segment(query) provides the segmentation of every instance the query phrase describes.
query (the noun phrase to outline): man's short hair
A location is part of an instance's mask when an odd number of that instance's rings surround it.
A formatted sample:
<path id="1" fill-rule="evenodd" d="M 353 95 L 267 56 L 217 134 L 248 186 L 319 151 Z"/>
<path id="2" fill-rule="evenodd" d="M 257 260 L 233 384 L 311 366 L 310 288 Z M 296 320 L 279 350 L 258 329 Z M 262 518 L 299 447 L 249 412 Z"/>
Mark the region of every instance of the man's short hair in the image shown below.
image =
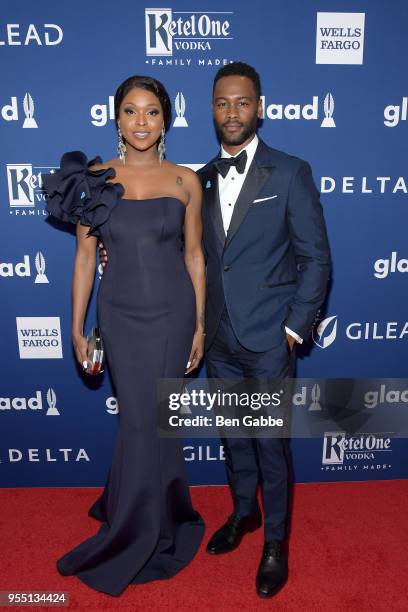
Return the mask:
<path id="1" fill-rule="evenodd" d="M 216 84 L 221 78 L 229 76 L 244 76 L 248 78 L 252 81 L 257 99 L 259 99 L 261 94 L 261 87 L 260 78 L 258 72 L 251 66 L 243 62 L 233 62 L 224 66 L 218 70 L 214 78 L 213 89 L 213 94 L 215 89 Z"/>

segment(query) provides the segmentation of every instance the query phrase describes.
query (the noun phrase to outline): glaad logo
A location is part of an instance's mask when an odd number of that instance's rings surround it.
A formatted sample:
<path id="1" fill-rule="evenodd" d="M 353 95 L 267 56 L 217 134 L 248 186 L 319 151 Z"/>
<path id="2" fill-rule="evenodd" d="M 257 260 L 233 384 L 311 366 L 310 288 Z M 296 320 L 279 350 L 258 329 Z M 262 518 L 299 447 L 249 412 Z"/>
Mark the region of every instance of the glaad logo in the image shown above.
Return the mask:
<path id="1" fill-rule="evenodd" d="M 114 96 L 108 96 L 108 104 L 96 104 L 92 106 L 90 111 L 91 117 L 91 122 L 94 126 L 98 127 L 102 127 L 106 125 L 108 120 L 114 120 L 115 116 L 114 107 Z"/>
<path id="2" fill-rule="evenodd" d="M 56 406 L 56 395 L 53 389 L 49 388 L 47 392 L 47 397 L 46 395 L 48 405 L 48 409 L 46 415 L 49 416 L 55 416 L 60 414 L 57 407 Z"/>
<path id="3" fill-rule="evenodd" d="M 408 97 L 403 97 L 401 105 L 388 105 L 384 110 L 384 125 L 388 127 L 396 127 L 400 121 L 407 121 L 408 117 Z"/>
<path id="4" fill-rule="evenodd" d="M 359 465 L 351 463 L 354 461 L 370 462 L 379 458 L 379 453 L 391 452 L 391 439 L 387 433 L 363 433 L 356 437 L 351 436 L 344 432 L 325 432 L 323 440 L 322 465 L 322 469 L 327 470 L 333 469 L 342 470 L 358 470 L 360 466 L 363 469 L 374 469 L 378 470 L 390 468 L 392 466 L 380 459 L 381 463 L 373 464 L 368 463 Z"/>
<path id="5" fill-rule="evenodd" d="M 150 8 L 145 10 L 146 56 L 173 56 L 173 46 L 176 51 L 209 51 L 214 41 L 231 39 L 230 22 L 224 17 L 215 19 L 211 11 L 211 17 L 206 13 L 192 11 L 189 15 L 187 11 L 179 12 L 170 9 Z M 215 11 L 220 15 L 232 15 L 232 12 Z M 173 15 L 180 15 L 173 20 Z"/>
<path id="6" fill-rule="evenodd" d="M 29 398 L 23 397 L 0 397 L 0 410 L 12 410 L 23 411 L 29 409 L 35 411 L 43 411 L 43 400 L 41 391 L 37 390 L 34 396 Z M 46 412 L 46 416 L 59 416 L 60 413 L 56 405 L 56 396 L 55 391 L 51 388 L 49 388 L 46 395 L 48 407 Z"/>
<path id="7" fill-rule="evenodd" d="M 316 411 L 321 410 L 320 399 L 321 394 L 320 385 L 316 382 L 312 387 L 310 393 L 310 400 L 308 398 L 310 386 L 303 385 L 293 394 L 292 401 L 293 406 L 305 406 L 311 401 L 308 407 L 308 411 Z"/>
<path id="8" fill-rule="evenodd" d="M 37 122 L 34 118 L 34 108 L 35 110 L 34 102 L 30 94 L 28 92 L 24 97 L 23 103 L 23 107 L 25 115 L 25 119 L 23 124 L 23 128 L 38 128 Z"/>
<path id="9" fill-rule="evenodd" d="M 390 273 L 400 272 L 401 273 L 408 273 L 408 259 L 403 259 L 405 258 L 398 259 L 398 255 L 396 251 L 391 253 L 391 258 L 385 259 L 379 259 L 374 262 L 374 276 L 379 279 L 387 278 Z"/>
<path id="10" fill-rule="evenodd" d="M 379 405 L 390 404 L 408 403 L 408 389 L 389 389 L 386 384 L 381 384 L 379 389 L 367 391 L 364 395 L 364 406 L 367 408 L 375 408 Z"/>
<path id="11" fill-rule="evenodd" d="M 119 413 L 119 406 L 117 398 L 115 396 L 111 396 L 109 397 L 108 397 L 105 403 L 106 407 L 106 411 L 110 414 L 114 415 Z"/>
<path id="12" fill-rule="evenodd" d="M 184 96 L 182 92 L 178 92 L 175 99 L 175 108 L 177 116 L 174 121 L 173 127 L 188 127 L 187 121 L 184 117 L 186 108 L 185 100 Z"/>
<path id="13" fill-rule="evenodd" d="M 316 345 L 323 349 L 327 348 L 335 341 L 337 333 L 337 327 L 338 323 L 337 319 L 337 315 L 323 319 L 319 322 L 316 328 L 314 326 L 312 333 L 312 338 Z"/>
<path id="14" fill-rule="evenodd" d="M 262 118 L 266 117 L 272 120 L 280 120 L 284 119 L 291 120 L 298 120 L 302 119 L 309 120 L 319 120 L 319 97 L 314 95 L 312 103 L 303 105 L 290 103 L 286 105 L 274 103 L 266 105 L 266 100 L 265 96 L 261 96 L 263 112 L 262 113 Z M 321 127 L 336 127 L 333 117 L 334 109 L 334 97 L 330 92 L 326 94 L 323 103 L 324 118 L 321 123 Z"/>
<path id="15" fill-rule="evenodd" d="M 19 24 L 5 24 L 6 29 L 5 36 L 3 35 L 0 41 L 0 46 L 27 46 L 31 44 L 50 46 L 55 46 L 60 44 L 63 39 L 63 30 L 58 24 L 47 24 L 39 25 L 29 24 L 28 26 Z"/>
<path id="16" fill-rule="evenodd" d="M 22 128 L 38 128 L 38 125 L 34 117 L 34 113 L 35 107 L 33 99 L 30 93 L 26 93 L 23 99 L 23 109 L 25 117 Z M 2 118 L 6 121 L 19 121 L 19 115 L 17 97 L 12 95 L 11 100 L 11 104 L 4 105 L 1 109 L 1 114 Z"/>
<path id="17" fill-rule="evenodd" d="M 363 64 L 365 13 L 335 13 L 317 12 L 316 40 L 316 64 Z"/>
<path id="18" fill-rule="evenodd" d="M 325 97 L 324 102 L 324 112 L 325 116 L 321 124 L 321 127 L 331 128 L 336 127 L 333 117 L 334 107 L 334 100 L 332 94 L 328 93 Z"/>
<path id="19" fill-rule="evenodd" d="M 63 358 L 61 333 L 59 317 L 16 317 L 17 331 L 20 359 L 54 359 Z"/>
<path id="20" fill-rule="evenodd" d="M 36 255 L 35 260 L 35 265 L 37 273 L 37 275 L 35 279 L 35 284 L 48 284 L 49 282 L 47 277 L 45 274 L 45 259 L 40 250 Z"/>
<path id="21" fill-rule="evenodd" d="M 11 262 L 0 262 L 0 277 L 31 277 L 31 268 L 29 255 L 24 255 L 23 261 L 15 264 Z M 45 274 L 45 259 L 41 251 L 38 251 L 35 258 L 35 265 L 37 273 L 34 283 L 37 284 L 48 284 L 49 280 Z"/>
<path id="22" fill-rule="evenodd" d="M 317 411 L 321 410 L 321 405 L 319 401 L 320 399 L 321 394 L 320 385 L 316 383 L 316 384 L 313 385 L 312 392 L 312 402 L 310 406 L 309 407 L 309 411 Z"/>
<path id="23" fill-rule="evenodd" d="M 104 127 L 107 123 L 108 120 L 114 120 L 115 116 L 114 107 L 114 96 L 108 96 L 108 104 L 96 104 L 91 107 L 90 111 L 92 124 L 97 127 Z M 174 127 L 187 127 L 188 125 L 187 121 L 185 118 L 186 105 L 185 98 L 182 92 L 178 92 L 175 98 L 175 109 L 177 115 L 173 124 Z"/>

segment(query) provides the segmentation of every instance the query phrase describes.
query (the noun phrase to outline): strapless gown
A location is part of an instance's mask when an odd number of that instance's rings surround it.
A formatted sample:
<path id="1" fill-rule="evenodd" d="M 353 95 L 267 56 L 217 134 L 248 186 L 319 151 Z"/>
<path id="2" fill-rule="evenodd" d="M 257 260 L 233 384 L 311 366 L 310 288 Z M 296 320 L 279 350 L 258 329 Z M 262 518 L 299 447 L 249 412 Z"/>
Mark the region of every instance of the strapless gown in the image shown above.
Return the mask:
<path id="1" fill-rule="evenodd" d="M 60 558 L 56 565 L 62 575 L 76 575 L 93 589 L 118 596 L 128 585 L 171 577 L 188 564 L 195 555 L 203 537 L 204 525 L 200 515 L 192 508 L 180 440 L 159 437 L 157 430 L 157 383 L 159 378 L 183 378 L 191 347 L 196 315 L 194 290 L 184 264 L 182 241 L 185 205 L 175 197 L 138 200 L 122 199 L 123 190 L 119 184 L 106 183 L 106 179 L 114 177 L 114 171 L 90 172 L 85 158 L 81 158 L 82 170 L 74 176 L 77 184 L 74 188 L 69 168 L 73 166 L 72 154 L 62 157 L 60 176 L 52 175 L 44 181 L 48 197 L 47 209 L 58 218 L 90 225 L 90 232 L 101 236 L 107 250 L 109 260 L 98 290 L 98 319 L 104 341 L 109 368 L 116 391 L 119 407 L 119 427 L 107 483 L 102 495 L 89 510 L 90 515 L 102 522 L 99 531 Z M 73 208 L 63 195 L 72 201 L 85 200 L 83 207 Z"/>

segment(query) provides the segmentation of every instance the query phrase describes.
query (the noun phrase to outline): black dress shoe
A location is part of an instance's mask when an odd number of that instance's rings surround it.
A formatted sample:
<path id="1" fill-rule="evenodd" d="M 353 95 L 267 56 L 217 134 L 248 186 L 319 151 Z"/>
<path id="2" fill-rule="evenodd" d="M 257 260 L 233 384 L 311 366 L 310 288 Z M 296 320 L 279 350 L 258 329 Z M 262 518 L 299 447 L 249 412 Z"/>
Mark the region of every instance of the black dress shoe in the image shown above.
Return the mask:
<path id="1" fill-rule="evenodd" d="M 220 554 L 230 552 L 239 546 L 243 536 L 247 533 L 252 532 L 261 527 L 262 523 L 262 516 L 259 509 L 253 514 L 245 517 L 241 517 L 237 514 L 233 513 L 222 527 L 216 531 L 207 544 L 206 551 L 210 554 Z"/>
<path id="2" fill-rule="evenodd" d="M 287 580 L 288 574 L 287 554 L 282 543 L 278 541 L 271 541 L 265 543 L 261 560 L 258 570 L 256 581 L 257 594 L 261 597 L 270 597 L 277 593 Z"/>

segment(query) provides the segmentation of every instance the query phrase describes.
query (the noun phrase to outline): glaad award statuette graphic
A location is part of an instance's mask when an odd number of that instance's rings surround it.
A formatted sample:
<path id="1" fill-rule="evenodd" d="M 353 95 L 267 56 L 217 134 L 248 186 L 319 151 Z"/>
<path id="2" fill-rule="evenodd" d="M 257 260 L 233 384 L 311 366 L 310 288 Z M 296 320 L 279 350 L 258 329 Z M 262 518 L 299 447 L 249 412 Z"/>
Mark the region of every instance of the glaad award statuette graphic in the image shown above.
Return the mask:
<path id="1" fill-rule="evenodd" d="M 34 118 L 34 108 L 35 110 L 34 102 L 30 94 L 31 93 L 26 93 L 23 100 L 23 107 L 25 115 L 25 119 L 23 124 L 23 128 L 38 128 L 37 122 Z"/>
<path id="2" fill-rule="evenodd" d="M 173 124 L 173 127 L 188 127 L 188 124 L 184 116 L 186 107 L 185 100 L 184 96 L 182 92 L 178 92 L 175 99 L 175 108 L 177 115 Z"/>
<path id="3" fill-rule="evenodd" d="M 37 273 L 37 275 L 35 279 L 35 284 L 44 284 L 44 283 L 48 284 L 50 282 L 45 274 L 45 260 L 43 255 L 40 251 L 36 253 L 35 262 L 35 266 Z"/>
<path id="4" fill-rule="evenodd" d="M 332 128 L 336 127 L 335 122 L 333 118 L 334 106 L 334 101 L 333 97 L 331 93 L 327 93 L 324 100 L 324 112 L 325 116 L 321 124 L 321 127 Z"/>
<path id="5" fill-rule="evenodd" d="M 49 388 L 47 392 L 47 397 L 46 395 L 48 406 L 49 406 L 47 411 L 46 416 L 53 416 L 60 415 L 60 414 L 57 407 L 56 406 L 56 395 L 53 389 Z"/>
<path id="6" fill-rule="evenodd" d="M 311 393 L 312 401 L 312 402 L 309 408 L 309 411 L 317 411 L 321 410 L 321 406 L 319 402 L 321 393 L 320 389 L 320 385 L 316 383 L 316 384 L 313 385 Z"/>

